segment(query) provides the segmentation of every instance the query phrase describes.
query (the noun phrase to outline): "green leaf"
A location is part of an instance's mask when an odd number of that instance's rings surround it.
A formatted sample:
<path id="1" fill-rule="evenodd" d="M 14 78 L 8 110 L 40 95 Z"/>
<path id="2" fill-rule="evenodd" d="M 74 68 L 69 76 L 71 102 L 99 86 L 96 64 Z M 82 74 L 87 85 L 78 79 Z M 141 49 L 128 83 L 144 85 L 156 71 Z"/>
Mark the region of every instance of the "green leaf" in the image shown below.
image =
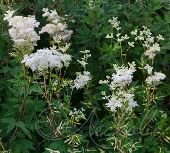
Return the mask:
<path id="1" fill-rule="evenodd" d="M 29 95 L 30 94 L 33 92 L 41 92 L 42 90 L 39 86 L 39 84 L 35 84 L 32 86 L 31 87 L 29 91 Z"/>
<path id="2" fill-rule="evenodd" d="M 10 123 L 7 128 L 7 133 L 9 133 L 16 125 L 16 123 Z"/>
<path id="3" fill-rule="evenodd" d="M 22 148 L 23 148 L 22 144 L 18 143 L 15 145 L 15 152 L 13 153 L 21 153 L 22 152 Z"/>
<path id="4" fill-rule="evenodd" d="M 19 97 L 19 93 L 16 89 L 12 88 L 9 88 L 11 91 L 15 96 L 15 97 Z"/>
<path id="5" fill-rule="evenodd" d="M 17 98 L 11 98 L 7 100 L 15 102 L 18 102 L 16 103 L 21 102 L 21 99 Z"/>
<path id="6" fill-rule="evenodd" d="M 1 119 L 2 122 L 7 123 L 16 123 L 16 120 L 13 118 L 4 118 L 6 119 Z"/>
<path id="7" fill-rule="evenodd" d="M 21 139 L 17 140 L 11 144 L 13 145 L 12 149 L 12 152 L 17 153 L 28 153 L 32 151 L 29 151 L 29 149 L 34 150 L 36 149 L 33 147 L 33 142 L 30 141 L 25 139 Z"/>
<path id="8" fill-rule="evenodd" d="M 23 141 L 22 139 L 22 142 L 26 148 L 33 150 L 35 150 L 35 148 L 33 146 L 33 142 L 29 140 L 24 139 Z"/>
<path id="9" fill-rule="evenodd" d="M 83 16 L 84 20 L 83 18 L 81 21 L 86 23 L 90 25 L 91 27 L 92 25 L 92 21 L 91 17 L 87 16 Z"/>
<path id="10" fill-rule="evenodd" d="M 31 133 L 30 132 L 28 128 L 26 130 L 26 126 L 28 126 L 24 123 L 20 121 L 16 123 L 17 126 L 22 129 L 22 130 L 28 137 L 32 139 Z"/>
<path id="11" fill-rule="evenodd" d="M 68 97 L 68 95 L 64 94 L 64 101 L 68 103 L 70 101 Z"/>
<path id="12" fill-rule="evenodd" d="M 18 84 L 18 86 L 21 82 L 21 80 L 12 79 L 7 81 L 11 82 L 15 84 Z"/>
<path id="13" fill-rule="evenodd" d="M 1 104 L 2 107 L 8 110 L 11 110 L 13 107 L 8 104 Z"/>
<path id="14" fill-rule="evenodd" d="M 11 67 L 5 66 L 6 67 L 2 67 L 4 68 L 0 70 L 0 73 L 6 73 L 12 69 Z"/>
<path id="15" fill-rule="evenodd" d="M 55 150 L 56 149 L 60 149 L 60 151 L 65 152 L 63 153 L 67 152 L 67 148 L 66 150 L 67 145 L 65 144 L 63 140 L 59 140 L 56 142 L 54 142 L 50 144 L 47 148 L 54 149 Z M 61 146 L 62 146 L 62 147 L 61 148 Z"/>

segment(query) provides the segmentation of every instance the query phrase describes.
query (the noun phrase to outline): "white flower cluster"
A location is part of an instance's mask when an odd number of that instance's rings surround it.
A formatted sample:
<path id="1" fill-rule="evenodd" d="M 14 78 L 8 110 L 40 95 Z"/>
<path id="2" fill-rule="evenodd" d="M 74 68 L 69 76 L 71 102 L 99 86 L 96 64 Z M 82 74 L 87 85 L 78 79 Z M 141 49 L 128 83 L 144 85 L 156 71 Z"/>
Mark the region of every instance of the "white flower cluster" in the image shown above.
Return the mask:
<path id="1" fill-rule="evenodd" d="M 68 54 L 63 54 L 53 49 L 49 50 L 51 49 L 45 48 L 47 49 L 43 49 L 37 50 L 37 52 L 30 55 L 26 54 L 25 56 L 24 54 L 24 60 L 21 61 L 21 63 L 26 63 L 24 64 L 32 69 L 32 71 L 41 71 L 47 69 L 48 67 L 50 68 L 55 67 L 59 67 L 68 66 L 70 61 L 71 61 L 71 56 Z"/>
<path id="2" fill-rule="evenodd" d="M 12 17 L 14 12 L 9 10 L 8 9 L 7 14 L 5 14 L 4 20 L 7 20 L 9 22 L 9 26 L 11 26 L 10 30 L 9 28 L 9 33 L 12 38 L 12 39 L 14 42 L 14 48 L 21 50 L 25 50 L 25 47 L 27 51 L 32 51 L 37 44 L 36 44 L 39 39 L 40 41 L 40 36 L 38 35 L 34 29 L 39 26 L 40 23 L 36 21 L 35 17 L 33 16 L 26 17 L 20 16 L 16 16 Z"/>
<path id="3" fill-rule="evenodd" d="M 111 111 L 116 111 L 116 108 L 121 107 L 122 107 L 122 105 L 127 103 L 128 101 L 128 108 L 127 106 L 126 110 L 130 110 L 133 106 L 134 107 L 138 106 L 136 102 L 134 100 L 134 94 L 132 93 L 128 93 L 114 92 L 116 93 L 111 95 L 113 96 L 109 96 L 111 97 L 107 99 L 108 101 L 108 103 L 106 103 L 106 107 L 109 107 Z M 130 92 L 130 91 L 133 92 L 130 90 L 127 91 Z"/>
<path id="4" fill-rule="evenodd" d="M 144 48 L 145 46 L 146 50 L 144 53 L 145 56 L 148 56 L 149 59 L 153 60 L 156 54 L 154 53 L 159 52 L 160 52 L 160 47 L 158 43 L 158 41 L 163 40 L 165 39 L 159 34 L 156 38 L 157 38 L 157 39 L 156 43 L 154 37 L 151 36 L 152 34 L 150 30 L 151 29 L 149 29 L 145 26 L 143 26 L 143 30 L 141 31 L 139 31 L 139 35 L 138 36 L 138 31 L 137 29 L 131 32 L 131 34 L 136 36 L 135 39 L 136 40 L 140 40 Z M 148 64 L 147 63 L 144 67 L 144 69 L 146 69 L 148 74 L 150 75 L 146 78 L 145 82 L 146 80 L 147 85 L 155 85 L 159 83 L 161 79 L 162 80 L 166 78 L 166 76 L 162 73 L 158 72 L 154 72 L 154 74 L 152 74 L 153 67 Z"/>
<path id="5" fill-rule="evenodd" d="M 52 39 L 56 39 L 69 40 L 71 38 L 71 34 L 74 32 L 71 30 L 66 29 L 68 28 L 66 23 L 64 21 L 63 23 L 64 19 L 65 18 L 60 17 L 56 11 L 57 10 L 50 10 L 50 12 L 48 8 L 44 8 L 43 11 L 44 12 L 43 17 L 47 17 L 47 20 L 51 22 L 50 23 L 45 25 L 46 26 L 42 27 L 41 31 L 39 33 L 41 34 L 46 32 L 52 36 L 54 38 Z"/>
<path id="6" fill-rule="evenodd" d="M 160 80 L 164 80 L 166 77 L 163 73 L 159 72 L 154 72 L 154 74 L 152 74 L 153 67 L 148 64 L 145 64 L 147 65 L 143 68 L 147 70 L 147 71 L 150 76 L 147 77 L 145 81 L 146 81 L 147 85 L 152 86 L 150 85 L 155 85 L 159 84 Z"/>
<path id="7" fill-rule="evenodd" d="M 110 18 L 108 21 L 112 26 L 112 27 L 117 29 L 118 30 L 122 29 L 121 28 L 120 26 L 119 28 L 120 21 L 118 21 L 118 17 L 113 17 L 112 21 Z"/>
<path id="8" fill-rule="evenodd" d="M 108 103 L 106 103 L 106 107 L 109 107 L 111 111 L 116 111 L 116 108 L 124 106 L 126 107 L 126 110 L 128 110 L 132 108 L 133 107 L 138 106 L 137 104 L 134 100 L 134 90 L 133 88 L 128 90 L 124 88 L 127 86 L 132 82 L 133 74 L 134 71 L 135 73 L 135 64 L 134 62 L 132 63 L 127 63 L 129 64 L 129 68 L 123 65 L 120 67 L 119 67 L 116 65 L 114 65 L 114 68 L 116 71 L 117 72 L 113 74 L 111 78 L 109 77 L 107 76 L 108 80 L 109 78 L 111 79 L 111 81 L 107 80 L 98 82 L 102 84 L 105 83 L 107 83 L 110 88 L 111 94 L 112 95 L 106 96 L 106 94 L 103 90 L 102 92 L 103 98 L 104 99 L 108 100 Z"/>
<path id="9" fill-rule="evenodd" d="M 120 37 L 120 33 L 119 33 L 115 35 L 117 36 L 117 42 L 121 43 L 121 42 L 126 40 L 130 38 L 129 37 L 126 33 L 125 35 Z"/>
<path id="10" fill-rule="evenodd" d="M 153 66 L 152 68 L 149 64 L 145 64 L 147 65 L 143 68 L 147 70 L 148 74 L 152 74 Z"/>
<path id="11" fill-rule="evenodd" d="M 122 28 L 119 26 L 120 22 L 121 21 L 118 21 L 117 17 L 113 17 L 112 21 L 111 18 L 108 22 L 111 24 L 114 29 L 115 27 L 118 32 L 116 35 L 117 38 L 116 39 L 118 43 L 120 43 L 130 38 L 126 33 L 124 36 L 121 36 L 121 33 L 118 31 Z M 109 36 L 109 34 L 105 37 L 108 38 L 114 38 L 113 34 L 112 32 Z M 130 47 L 134 47 L 134 42 L 128 42 L 128 43 Z"/>
<path id="12" fill-rule="evenodd" d="M 75 88 L 80 89 L 84 87 L 84 86 L 88 84 L 88 83 L 91 79 L 90 74 L 90 72 L 86 71 L 82 72 L 85 74 L 82 74 L 79 72 L 76 73 L 77 77 L 76 78 L 73 82 L 73 86 L 71 87 Z"/>
<path id="13" fill-rule="evenodd" d="M 85 110 L 83 108 L 79 110 L 76 109 L 78 108 L 74 108 L 72 112 L 72 109 L 69 114 L 70 117 L 71 115 L 71 118 L 78 121 L 78 120 L 85 119 L 85 115 L 83 113 Z"/>
<path id="14" fill-rule="evenodd" d="M 91 58 L 91 54 L 87 54 L 91 51 L 90 50 L 87 50 L 83 51 L 79 51 L 85 55 L 81 58 L 81 62 L 80 60 L 76 60 L 84 67 L 88 64 L 87 61 L 90 56 Z"/>
<path id="15" fill-rule="evenodd" d="M 146 78 L 146 82 L 148 85 L 152 85 L 152 84 L 156 85 L 161 81 L 159 80 L 164 80 L 166 77 L 163 73 L 159 72 L 154 72 L 154 75 L 150 76 Z"/>
<path id="16" fill-rule="evenodd" d="M 156 41 L 155 43 L 154 37 L 151 36 L 152 34 L 150 30 L 151 29 L 149 29 L 145 26 L 143 26 L 143 30 L 141 31 L 139 31 L 139 36 L 138 34 L 138 30 L 132 31 L 131 33 L 132 35 L 136 35 L 135 40 L 140 40 L 142 43 L 143 47 L 147 48 L 146 49 L 145 53 L 144 54 L 144 55 L 150 57 L 148 58 L 153 60 L 156 54 L 154 53 L 156 52 L 160 52 L 160 47 L 158 43 Z M 164 40 L 164 38 L 159 34 L 160 35 L 156 37 L 157 39 L 157 41 Z"/>
<path id="17" fill-rule="evenodd" d="M 124 66 L 123 64 L 121 67 L 119 67 L 115 64 L 113 65 L 115 70 L 116 70 L 116 75 L 114 72 L 112 75 L 112 81 L 110 85 L 110 88 L 114 90 L 117 86 L 120 86 L 125 87 L 125 86 L 130 84 L 132 81 L 133 76 L 133 72 L 135 72 L 136 71 L 135 66 L 136 65 L 135 62 L 130 63 L 132 64 L 128 63 L 130 67 L 129 68 Z"/>

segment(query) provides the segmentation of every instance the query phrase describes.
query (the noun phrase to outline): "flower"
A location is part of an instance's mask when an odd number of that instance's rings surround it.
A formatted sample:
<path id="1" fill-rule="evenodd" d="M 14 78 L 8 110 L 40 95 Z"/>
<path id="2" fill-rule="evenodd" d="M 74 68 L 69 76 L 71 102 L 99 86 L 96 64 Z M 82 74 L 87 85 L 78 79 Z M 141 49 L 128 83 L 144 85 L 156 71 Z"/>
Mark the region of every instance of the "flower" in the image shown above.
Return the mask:
<path id="1" fill-rule="evenodd" d="M 113 33 L 112 33 L 109 35 L 110 34 L 106 35 L 106 38 L 113 38 Z"/>
<path id="2" fill-rule="evenodd" d="M 113 94 L 109 100 L 108 98 L 108 103 L 104 104 L 107 106 L 105 107 L 110 107 L 111 112 L 112 111 L 116 111 L 117 106 L 118 107 L 121 107 L 122 105 L 122 98 L 118 98 L 118 96 L 114 95 Z"/>
<path id="3" fill-rule="evenodd" d="M 48 8 L 43 8 L 43 13 L 44 11 L 43 17 L 47 17 L 47 20 L 51 22 L 50 23 L 45 25 L 46 26 L 42 27 L 41 31 L 39 33 L 41 34 L 46 32 L 50 34 L 53 38 L 53 39 L 57 39 L 62 38 L 64 40 L 69 40 L 71 38 L 71 34 L 74 32 L 71 30 L 67 30 L 68 26 L 67 25 L 64 21 L 64 18 L 60 17 L 56 11 L 57 10 L 50 10 L 50 12 Z"/>
<path id="4" fill-rule="evenodd" d="M 82 72 L 85 74 L 82 74 L 79 72 L 76 73 L 77 76 L 73 83 L 73 88 L 76 87 L 74 88 L 80 89 L 84 87 L 84 86 L 88 84 L 88 83 L 91 79 L 90 74 L 90 72 L 86 71 Z"/>
<path id="5" fill-rule="evenodd" d="M 7 21 L 11 19 L 15 11 L 13 10 L 9 10 L 5 12 L 7 12 L 7 14 L 4 14 L 5 18 L 4 16 L 4 20 L 8 20 Z"/>
<path id="6" fill-rule="evenodd" d="M 166 75 L 160 72 L 154 72 L 154 75 L 150 76 L 146 78 L 146 82 L 148 85 L 157 84 L 161 81 L 159 80 L 164 80 L 166 77 Z"/>
<path id="7" fill-rule="evenodd" d="M 76 60 L 82 65 L 85 69 L 85 67 L 88 63 L 87 62 L 88 58 L 91 57 L 91 54 L 87 54 L 91 51 L 89 50 L 87 50 L 83 51 L 79 51 L 85 55 L 81 58 L 81 62 L 80 60 Z"/>
<path id="8" fill-rule="evenodd" d="M 114 63 L 114 68 L 116 71 L 117 72 L 112 74 L 112 78 L 111 78 L 112 80 L 109 86 L 111 87 L 109 88 L 114 88 L 118 86 L 125 86 L 131 83 L 133 76 L 133 72 L 135 72 L 135 62 L 134 62 L 130 64 L 129 62 L 130 68 L 126 67 L 123 65 L 120 67 L 119 67 L 115 64 Z"/>
<path id="9" fill-rule="evenodd" d="M 162 37 L 163 36 L 159 34 L 156 38 L 157 38 L 159 42 L 159 40 L 164 40 L 164 38 Z"/>
<path id="10" fill-rule="evenodd" d="M 117 18 L 119 17 L 113 17 L 112 21 L 110 18 L 108 21 L 112 26 L 112 27 L 117 29 L 118 30 L 122 29 L 121 28 L 120 26 L 119 28 L 120 20 L 119 22 Z"/>
<path id="11" fill-rule="evenodd" d="M 16 49 L 21 51 L 22 52 L 18 53 L 19 57 L 21 53 L 21 56 L 25 54 L 26 52 L 29 53 L 32 51 L 37 44 L 36 42 L 39 40 L 40 40 L 40 36 L 38 35 L 34 29 L 39 26 L 40 23 L 36 21 L 35 16 L 21 17 L 23 16 L 16 16 L 12 17 L 14 11 L 7 11 L 7 14 L 5 14 L 4 20 L 7 20 L 9 24 L 9 26 L 11 26 L 10 30 L 9 28 L 9 33 L 12 38 L 12 39 L 14 42 L 13 48 L 14 47 Z"/>
<path id="12" fill-rule="evenodd" d="M 37 52 L 33 54 L 29 55 L 24 55 L 24 60 L 21 61 L 21 63 L 26 63 L 24 64 L 32 69 L 32 71 L 41 71 L 47 69 L 48 67 L 50 68 L 54 67 L 58 67 L 69 66 L 69 63 L 71 59 L 71 55 L 67 54 L 63 54 L 53 50 L 51 50 L 47 48 L 45 49 L 41 49 L 37 50 Z"/>
<path id="13" fill-rule="evenodd" d="M 128 42 L 128 44 L 130 47 L 134 47 L 134 42 Z"/>
<path id="14" fill-rule="evenodd" d="M 74 108 L 74 109 L 70 111 L 69 116 L 71 116 L 71 118 L 78 121 L 78 120 L 85 119 L 85 115 L 82 113 L 86 110 L 82 109 L 84 108 L 77 110 L 77 108 Z"/>
<path id="15" fill-rule="evenodd" d="M 152 74 L 152 71 L 153 67 L 152 67 L 147 64 L 146 65 L 144 68 L 145 69 L 148 71 L 148 74 Z"/>
<path id="16" fill-rule="evenodd" d="M 166 77 L 166 75 L 160 72 L 155 72 L 154 75 L 150 76 L 146 78 L 146 82 L 148 85 L 157 84 L 161 81 L 159 80 L 164 80 Z"/>
<path id="17" fill-rule="evenodd" d="M 154 58 L 156 54 L 155 55 L 156 50 L 158 53 L 160 51 L 160 47 L 158 43 L 157 43 L 153 44 L 153 45 L 148 47 L 148 51 L 147 49 L 145 53 L 144 54 L 144 55 L 149 57 L 149 59 L 153 59 Z"/>
<path id="18" fill-rule="evenodd" d="M 133 35 L 137 35 L 137 31 L 138 33 L 137 29 L 133 31 L 131 31 L 132 36 Z"/>

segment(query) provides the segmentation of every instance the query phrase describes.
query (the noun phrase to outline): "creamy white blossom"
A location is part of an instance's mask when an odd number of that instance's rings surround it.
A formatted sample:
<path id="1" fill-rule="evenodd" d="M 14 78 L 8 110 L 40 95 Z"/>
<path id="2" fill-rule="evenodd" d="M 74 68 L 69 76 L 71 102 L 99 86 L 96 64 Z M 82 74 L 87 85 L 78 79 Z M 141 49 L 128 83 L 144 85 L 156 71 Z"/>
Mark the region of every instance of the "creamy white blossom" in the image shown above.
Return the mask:
<path id="1" fill-rule="evenodd" d="M 118 21 L 118 17 L 113 17 L 113 18 L 108 20 L 108 21 L 112 26 L 112 27 L 117 29 L 118 30 L 122 29 L 121 28 L 120 26 L 119 28 L 120 21 Z"/>
<path id="2" fill-rule="evenodd" d="M 76 78 L 73 82 L 73 87 L 78 88 L 76 89 L 81 89 L 82 88 L 86 85 L 87 85 L 90 80 L 91 80 L 90 73 L 91 72 L 86 71 L 82 72 L 85 74 L 82 74 L 79 72 L 76 73 L 77 77 Z"/>
<path id="3" fill-rule="evenodd" d="M 159 42 L 159 40 L 164 40 L 164 38 L 162 37 L 163 36 L 159 34 L 156 38 L 157 38 Z"/>
<path id="4" fill-rule="evenodd" d="M 155 52 L 160 52 L 160 47 L 158 43 L 157 43 L 153 44 L 153 45 L 148 47 L 148 51 L 147 49 L 145 53 L 144 54 L 144 55 L 149 57 L 149 59 L 153 59 L 155 56 L 156 55 Z"/>
<path id="5" fill-rule="evenodd" d="M 33 72 L 34 71 L 41 71 L 47 69 L 48 67 L 50 68 L 55 67 L 59 67 L 68 66 L 71 60 L 71 56 L 68 54 L 63 54 L 56 51 L 55 53 L 54 50 L 51 50 L 47 48 L 45 49 L 43 49 L 37 50 L 37 52 L 33 54 L 29 55 L 24 55 L 24 60 L 21 61 L 21 63 L 25 63 L 26 66 L 31 68 Z"/>
<path id="6" fill-rule="evenodd" d="M 109 35 L 110 34 L 106 35 L 106 38 L 113 38 L 113 33 L 112 33 Z"/>
<path id="7" fill-rule="evenodd" d="M 134 47 L 134 42 L 128 42 L 128 44 L 130 47 Z"/>
<path id="8" fill-rule="evenodd" d="M 71 30 L 66 29 L 68 28 L 67 24 L 64 22 L 64 18 L 60 17 L 56 11 L 57 10 L 50 10 L 47 8 L 43 8 L 43 13 L 44 11 L 43 17 L 47 17 L 47 20 L 51 22 L 50 23 L 45 25 L 46 26 L 42 27 L 41 31 L 39 32 L 40 34 L 45 33 L 45 32 L 50 34 L 53 38 L 53 39 L 57 39 L 62 38 L 62 40 L 69 40 L 71 38 L 71 34 L 74 32 Z"/>
<path id="9" fill-rule="evenodd" d="M 12 17 L 14 12 L 15 11 L 7 11 L 7 14 L 5 14 L 4 20 L 7 20 L 9 24 L 9 26 L 11 26 L 10 30 L 9 28 L 9 33 L 12 38 L 12 39 L 14 42 L 14 48 L 15 48 L 23 52 L 25 51 L 26 52 L 32 51 L 37 44 L 37 41 L 40 40 L 40 36 L 36 33 L 35 28 L 37 28 L 38 27 L 40 23 L 36 21 L 35 16 L 30 16 L 26 17 L 20 16 L 16 16 Z"/>
<path id="10" fill-rule="evenodd" d="M 115 88 L 117 86 L 125 86 L 131 83 L 132 81 L 133 75 L 133 71 L 134 73 L 136 71 L 135 66 L 135 62 L 131 63 L 131 64 L 129 63 L 130 68 L 129 66 L 129 68 L 124 66 L 123 64 L 121 67 L 119 67 L 115 64 L 114 63 L 114 68 L 116 71 L 116 73 L 113 73 L 112 76 L 112 81 L 110 85 L 109 84 L 110 88 Z"/>
<path id="11" fill-rule="evenodd" d="M 150 76 L 146 78 L 146 83 L 150 85 L 155 84 L 157 84 L 161 81 L 159 80 L 164 80 L 166 77 L 166 75 L 160 72 L 154 72 L 154 75 Z"/>
<path id="12" fill-rule="evenodd" d="M 117 106 L 118 107 L 121 107 L 122 105 L 122 98 L 118 98 L 118 96 L 112 95 L 110 99 L 108 99 L 108 103 L 104 104 L 107 106 L 105 107 L 109 107 L 111 111 L 116 111 Z"/>
<path id="13" fill-rule="evenodd" d="M 111 111 L 116 111 L 118 107 L 119 108 L 123 106 L 126 106 L 126 109 L 127 111 L 132 109 L 132 107 L 134 107 L 138 106 L 137 102 L 135 101 L 134 100 L 134 89 L 132 88 L 128 90 L 125 90 L 125 87 L 129 85 L 132 81 L 133 77 L 133 73 L 136 71 L 135 62 L 131 62 L 133 63 L 128 63 L 130 67 L 126 67 L 123 65 L 120 67 L 115 64 L 113 66 L 116 71 L 117 72 L 112 74 L 112 77 L 106 76 L 107 80 L 102 81 L 101 79 L 99 82 L 99 84 L 107 84 L 110 88 L 111 94 L 107 96 L 105 91 L 101 91 L 103 98 L 104 99 L 108 101 L 105 105 L 110 108 Z"/>
<path id="14" fill-rule="evenodd" d="M 84 61 L 77 60 L 84 68 L 88 63 Z"/>
<path id="15" fill-rule="evenodd" d="M 156 54 L 156 52 L 160 52 L 160 47 L 158 43 L 158 41 L 163 40 L 165 39 L 159 34 L 156 38 L 157 38 L 157 42 L 155 42 L 155 37 L 150 36 L 152 35 L 152 34 L 150 30 L 151 29 L 149 29 L 145 26 L 143 26 L 143 30 L 139 31 L 139 35 L 137 35 L 137 30 L 131 32 L 132 35 L 136 35 L 135 40 L 137 40 L 135 41 L 140 40 L 142 44 L 145 49 L 144 55 L 147 56 L 148 56 L 148 58 L 153 60 Z"/>
<path id="16" fill-rule="evenodd" d="M 133 35 L 137 35 L 137 31 L 138 33 L 137 29 L 133 31 L 131 31 L 132 36 Z"/>
<path id="17" fill-rule="evenodd" d="M 143 68 L 147 70 L 148 74 L 152 74 L 153 67 L 149 66 L 151 65 L 145 64 L 147 65 Z"/>
<path id="18" fill-rule="evenodd" d="M 81 57 L 81 62 L 80 60 L 76 60 L 84 67 L 88 64 L 87 61 L 90 56 L 91 58 L 91 54 L 87 54 L 91 51 L 90 50 L 87 50 L 83 51 L 79 51 L 84 54 L 82 58 Z"/>
<path id="19" fill-rule="evenodd" d="M 71 116 L 72 119 L 77 120 L 85 119 L 85 116 L 83 112 L 85 111 L 83 108 L 78 110 L 79 109 L 75 108 L 74 109 L 70 111 L 69 116 Z"/>
<path id="20" fill-rule="evenodd" d="M 44 148 L 51 153 L 59 153 L 61 152 L 57 150 L 53 150 L 49 148 Z"/>
<path id="21" fill-rule="evenodd" d="M 13 15 L 15 11 L 13 10 L 9 10 L 5 12 L 8 14 L 4 14 L 5 18 L 4 16 L 4 20 L 8 20 L 7 21 L 12 18 Z"/>

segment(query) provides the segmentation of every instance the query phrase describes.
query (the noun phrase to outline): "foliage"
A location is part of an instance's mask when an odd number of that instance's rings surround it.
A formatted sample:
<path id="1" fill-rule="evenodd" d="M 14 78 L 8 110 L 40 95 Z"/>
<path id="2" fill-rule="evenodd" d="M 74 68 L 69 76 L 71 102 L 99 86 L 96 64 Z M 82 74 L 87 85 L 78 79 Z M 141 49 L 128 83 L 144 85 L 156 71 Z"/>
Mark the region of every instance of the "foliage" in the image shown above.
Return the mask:
<path id="1" fill-rule="evenodd" d="M 170 20 L 169 13 L 170 0 L 127 0 L 93 0 L 95 1 L 87 0 L 59 0 L 55 1 L 49 0 L 30 0 L 22 1 L 16 0 L 14 1 L 1 1 L 0 12 L 1 25 L 0 30 L 0 97 L 1 101 L 0 106 L 0 152 L 24 153 L 31 152 L 41 153 L 54 152 L 107 152 L 105 153 L 117 152 L 150 153 L 155 152 L 166 153 L 170 151 L 169 142 L 170 144 L 170 121 L 169 117 L 170 103 L 169 98 L 170 88 L 169 84 L 170 78 L 169 62 L 170 58 L 169 47 L 169 24 Z M 15 10 L 14 16 L 27 17 L 30 15 L 35 15 L 35 19 L 41 24 L 37 27 L 34 27 L 35 32 L 40 36 L 39 40 L 19 46 L 16 42 L 17 37 L 11 37 L 9 22 L 4 19 L 7 10 Z M 48 24 L 53 24 L 53 27 L 59 23 L 64 30 L 49 33 L 50 29 L 43 28 Z M 47 8 L 46 13 L 51 10 L 54 14 L 54 18 L 47 15 L 42 16 L 45 12 L 43 8 Z M 46 53 L 35 65 L 34 61 L 42 52 Z M 49 61 L 45 61 L 46 57 L 58 59 L 59 63 Z M 68 39 L 63 39 L 66 34 Z M 26 40 L 29 36 L 27 35 L 24 39 Z M 59 14 L 57 16 L 53 10 Z"/>

